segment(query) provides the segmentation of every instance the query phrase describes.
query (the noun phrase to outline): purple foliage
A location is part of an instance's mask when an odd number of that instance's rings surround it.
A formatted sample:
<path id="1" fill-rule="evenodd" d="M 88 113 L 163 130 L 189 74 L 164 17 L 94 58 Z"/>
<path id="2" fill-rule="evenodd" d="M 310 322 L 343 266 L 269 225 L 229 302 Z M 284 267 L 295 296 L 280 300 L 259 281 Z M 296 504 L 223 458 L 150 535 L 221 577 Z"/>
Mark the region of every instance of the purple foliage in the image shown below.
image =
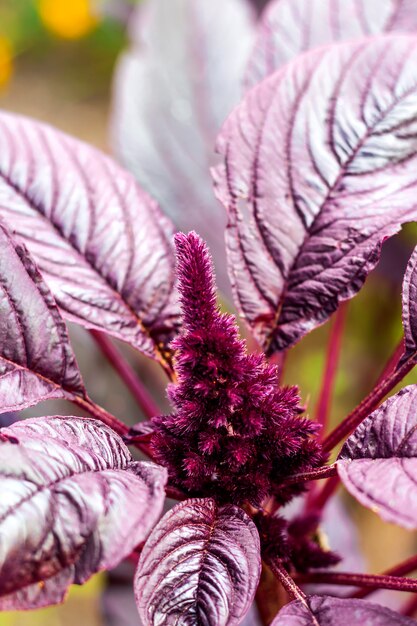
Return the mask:
<path id="1" fill-rule="evenodd" d="M 416 622 L 409 618 L 403 617 L 387 608 L 358 600 L 346 600 L 323 596 L 312 596 L 307 603 L 295 602 L 288 605 L 281 610 L 271 626 L 338 626 L 342 625 L 391 626 L 415 626 Z"/>
<path id="2" fill-rule="evenodd" d="M 238 626 L 250 608 L 260 576 L 261 564 L 259 550 L 259 538 L 255 525 L 247 514 L 240 508 L 232 505 L 220 507 L 211 499 L 188 500 L 177 505 L 160 521 L 151 534 L 141 555 L 135 578 L 135 594 L 140 616 L 145 626 L 156 624 L 207 624 L 219 626 Z"/>
<path id="3" fill-rule="evenodd" d="M 257 43 L 247 73 L 249 84 L 279 69 L 251 90 L 227 119 L 217 143 L 223 160 L 213 170 L 217 194 L 229 213 L 226 234 L 229 271 L 238 308 L 263 350 L 250 354 L 233 315 L 218 308 L 213 262 L 206 242 L 194 232 L 176 234 L 177 267 L 173 252 L 173 225 L 132 177 L 103 154 L 40 123 L 0 113 L 0 415 L 0 611 L 38 608 L 63 601 L 71 584 L 82 584 L 95 572 L 115 567 L 124 558 L 137 563 L 134 585 L 137 606 L 143 626 L 232 626 L 271 623 L 277 626 L 411 626 L 417 602 L 397 613 L 358 598 L 381 588 L 417 592 L 417 580 L 405 577 L 417 567 L 417 555 L 379 575 L 344 571 L 346 551 L 352 550 L 352 568 L 362 570 L 345 516 L 324 509 L 340 479 L 350 494 L 385 519 L 410 529 L 417 529 L 417 385 L 406 387 L 381 404 L 417 362 L 416 252 L 411 256 L 403 282 L 403 341 L 369 395 L 322 441 L 317 421 L 305 417 L 297 388 L 280 385 L 285 351 L 357 293 L 378 260 L 382 242 L 417 217 L 416 184 L 417 37 L 409 34 L 369 37 L 298 54 L 321 43 L 388 31 L 416 30 L 416 6 L 407 0 L 273 0 L 259 23 Z M 225 217 L 214 199 L 208 176 L 216 131 L 237 98 L 255 22 L 247 0 L 153 0 L 131 18 L 132 47 L 119 69 L 115 131 L 119 154 L 179 225 L 199 227 L 210 241 L 221 272 L 221 287 L 227 284 L 222 245 Z M 152 419 L 131 429 L 93 401 L 86 393 L 63 317 L 122 340 L 158 362 L 169 378 L 170 414 L 155 416 L 154 402 L 111 341 L 102 337 L 101 347 Z M 47 416 L 6 423 L 4 416 L 50 398 L 66 399 L 96 418 Z M 330 338 L 321 396 L 330 397 L 343 330 L 339 317 Z M 328 453 L 352 432 L 335 463 L 326 465 Z M 153 462 L 135 461 L 125 444 L 135 446 Z M 160 519 L 165 496 L 181 501 Z M 280 367 L 266 357 L 282 350 Z M 323 529 L 331 524 L 331 546 L 323 538 Z M 354 595 L 338 598 L 334 586 L 344 594 L 359 586 Z M 350 535 L 341 540 L 338 525 Z"/>
<path id="4" fill-rule="evenodd" d="M 27 246 L 64 315 L 69 319 L 86 327 L 108 332 L 154 358 L 163 361 L 163 344 L 170 338 L 177 319 L 177 309 L 174 285 L 174 262 L 170 240 L 173 230 L 171 223 L 161 212 L 156 202 L 140 189 L 132 177 L 101 152 L 44 124 L 18 116 L 0 112 L 0 217 Z"/>
<path id="5" fill-rule="evenodd" d="M 24 245 L 15 241 L 4 225 L 0 224 L 0 287 L 2 296 L 0 300 L 0 413 L 22 409 L 50 398 L 67 398 L 82 397 L 86 394 L 81 377 L 70 343 L 66 327 L 50 291 Z"/>
<path id="6" fill-rule="evenodd" d="M 207 241 L 214 254 L 220 289 L 229 297 L 230 289 L 225 259 L 224 236 L 226 217 L 221 206 L 216 200 L 210 180 L 209 170 L 217 161 L 214 149 L 215 139 L 222 124 L 243 93 L 243 75 L 252 48 L 255 30 L 254 12 L 248 0 L 145 0 L 136 7 L 129 23 L 130 46 L 119 62 L 115 75 L 112 123 L 112 138 L 115 152 L 123 163 L 135 176 L 145 190 L 152 194 L 180 230 L 189 231 L 192 227 Z"/>
<path id="7" fill-rule="evenodd" d="M 175 353 L 175 368 L 179 382 L 169 387 L 169 397 L 174 407 L 173 414 L 154 419 L 153 449 L 159 462 L 167 467 L 172 483 L 194 495 L 211 494 L 221 501 L 242 502 L 248 500 L 258 507 L 266 496 L 273 494 L 282 505 L 302 489 L 298 486 L 283 488 L 280 485 L 288 475 L 313 468 L 323 463 L 324 458 L 319 445 L 312 436 L 317 432 L 317 425 L 302 416 L 297 387 L 279 387 L 278 367 L 268 364 L 262 354 L 247 354 L 245 344 L 239 337 L 235 318 L 229 314 L 221 313 L 217 306 L 212 263 L 206 245 L 194 232 L 187 234 L 176 234 L 180 298 L 183 315 L 182 331 L 174 343 Z"/>
<path id="8" fill-rule="evenodd" d="M 135 462 L 119 436 L 100 422 L 74 417 L 44 417 L 20 421 L 2 430 L 2 434 L 15 438 L 14 442 L 0 442 L 0 478 L 2 482 L 2 499 L 0 507 L 0 534 L 2 541 L 0 580 L 0 608 L 35 608 L 62 600 L 71 582 L 83 583 L 95 572 L 113 567 L 144 539 L 160 514 L 164 498 L 165 469 L 150 463 Z M 124 515 L 123 528 L 117 523 L 122 510 Z M 45 588 L 33 583 L 52 580 Z"/>
<path id="9" fill-rule="evenodd" d="M 227 120 L 219 136 L 217 147 L 224 162 L 214 170 L 215 190 L 229 213 L 227 240 L 229 265 L 236 301 L 254 333 L 268 353 L 285 350 L 331 316 L 342 302 L 354 296 L 378 261 L 382 242 L 399 231 L 402 224 L 417 219 L 415 167 L 417 160 L 414 117 L 408 114 L 417 102 L 417 38 L 406 35 L 390 35 L 320 48 L 297 58 L 251 90 Z"/>
<path id="10" fill-rule="evenodd" d="M 278 559 L 290 572 L 292 568 L 300 572 L 305 572 L 311 569 L 324 568 L 337 564 L 342 559 L 335 553 L 322 547 L 317 540 L 317 531 L 321 522 L 321 516 L 313 512 L 308 514 L 304 514 L 289 521 L 277 515 L 273 516 L 259 513 L 255 516 L 254 520 L 260 533 L 262 553 L 267 559 Z"/>
<path id="11" fill-rule="evenodd" d="M 417 356 L 417 249 L 416 247 L 408 262 L 403 281 L 402 304 L 405 349 L 403 357 L 399 365 L 409 360 L 416 360 Z"/>
<path id="12" fill-rule="evenodd" d="M 246 72 L 246 85 L 253 86 L 305 51 L 343 40 L 350 40 L 380 33 L 398 31 L 417 31 L 417 4 L 409 0 L 344 0 L 340 2 L 336 0 L 271 0 L 259 23 L 255 46 Z"/>
<path id="13" fill-rule="evenodd" d="M 410 529 L 417 529 L 417 501 L 415 496 L 417 469 L 417 386 L 413 385 L 404 388 L 394 396 L 390 398 L 365 420 L 361 424 L 346 442 L 338 459 L 338 471 L 347 489 L 363 504 L 369 507 L 387 521 L 395 523 Z"/>

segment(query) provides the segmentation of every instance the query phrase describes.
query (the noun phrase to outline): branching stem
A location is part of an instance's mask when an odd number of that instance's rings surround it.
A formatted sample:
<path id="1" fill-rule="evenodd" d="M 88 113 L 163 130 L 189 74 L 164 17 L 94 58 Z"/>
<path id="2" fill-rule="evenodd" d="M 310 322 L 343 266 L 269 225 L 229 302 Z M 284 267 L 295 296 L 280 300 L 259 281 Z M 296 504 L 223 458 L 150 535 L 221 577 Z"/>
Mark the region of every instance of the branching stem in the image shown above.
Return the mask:
<path id="1" fill-rule="evenodd" d="M 347 572 L 332 571 L 328 572 L 318 572 L 306 574 L 298 574 L 294 577 L 295 581 L 301 584 L 310 583 L 319 584 L 342 585 L 352 585 L 370 588 L 373 590 L 380 589 L 389 589 L 407 592 L 417 592 L 417 580 L 415 579 L 396 576 L 353 573 Z"/>
<path id="2" fill-rule="evenodd" d="M 279 560 L 275 559 L 270 559 L 266 561 L 274 575 L 281 583 L 289 595 L 292 600 L 297 600 L 301 601 L 304 605 L 308 607 L 307 598 L 303 591 L 300 589 L 282 565 Z"/>
<path id="3" fill-rule="evenodd" d="M 318 480 L 331 477 L 337 475 L 337 471 L 336 464 L 331 465 L 326 465 L 319 468 L 295 474 L 288 477 L 280 486 L 285 487 L 289 485 L 302 483 L 310 481 Z"/>
<path id="4" fill-rule="evenodd" d="M 412 557 L 384 571 L 380 576 L 397 577 L 405 576 L 412 572 L 417 570 L 417 555 Z M 362 599 L 371 594 L 375 589 L 363 589 L 354 593 L 349 597 Z"/>
<path id="5" fill-rule="evenodd" d="M 409 358 L 399 367 L 393 371 L 377 386 L 372 391 L 324 440 L 323 447 L 326 452 L 330 451 L 336 446 L 358 426 L 380 403 L 384 398 L 414 367 L 416 360 L 415 354 Z"/>

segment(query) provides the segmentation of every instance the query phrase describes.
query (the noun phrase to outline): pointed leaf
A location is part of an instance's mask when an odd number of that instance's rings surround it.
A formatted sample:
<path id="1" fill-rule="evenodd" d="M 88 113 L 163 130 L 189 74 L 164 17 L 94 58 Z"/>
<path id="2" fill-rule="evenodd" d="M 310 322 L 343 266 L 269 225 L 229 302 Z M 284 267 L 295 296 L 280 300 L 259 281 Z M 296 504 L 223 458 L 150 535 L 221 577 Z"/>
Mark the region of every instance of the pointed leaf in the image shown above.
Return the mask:
<path id="1" fill-rule="evenodd" d="M 226 270 L 224 236 L 226 221 L 224 210 L 215 198 L 210 181 L 209 167 L 217 161 L 214 152 L 215 138 L 225 118 L 240 98 L 243 71 L 252 48 L 254 28 L 252 12 L 247 0 L 148 0 L 143 6 L 139 6 L 132 20 L 131 31 L 132 40 L 130 49 L 122 58 L 116 72 L 115 97 L 113 120 L 113 141 L 116 153 L 124 165 L 133 172 L 144 189 L 153 194 L 181 231 L 195 229 L 209 244 L 217 262 L 220 289 L 231 289 Z"/>
<path id="2" fill-rule="evenodd" d="M 404 355 L 400 361 L 398 367 L 404 362 L 412 358 L 417 360 L 417 249 L 416 247 L 409 260 L 404 277 L 402 295 L 402 312 L 405 346 Z"/>
<path id="3" fill-rule="evenodd" d="M 255 47 L 247 70 L 246 79 L 247 86 L 253 86 L 304 51 L 335 42 L 395 31 L 417 31 L 417 3 L 408 0 L 338 0 L 271 0 L 261 19 L 258 29 Z"/>
<path id="4" fill-rule="evenodd" d="M 109 428 L 94 420 L 72 417 L 42 417 L 22 421 L 0 431 L 18 443 L 4 441 L 0 443 L 0 486 L 2 497 L 0 504 L 0 596 L 4 596 L 3 606 L 18 608 L 44 605 L 62 599 L 65 587 L 71 582 L 81 584 L 97 571 L 113 567 L 144 539 L 160 514 L 164 498 L 165 470 L 151 463 L 134 462 L 122 440 Z M 37 594 L 32 584 L 54 578 L 55 583 L 47 586 L 44 594 Z"/>
<path id="5" fill-rule="evenodd" d="M 142 552 L 135 578 L 135 594 L 140 616 L 145 626 L 168 626 L 176 624 L 198 625 L 203 623 L 207 626 L 233 626 L 239 624 L 251 606 L 260 575 L 260 555 L 259 536 L 254 524 L 245 512 L 237 506 L 229 505 L 219 508 L 213 499 L 194 499 L 184 501 L 164 516 L 149 537 Z"/>
<path id="6" fill-rule="evenodd" d="M 283 608 L 270 626 L 341 626 L 394 626 L 416 626 L 417 622 L 410 618 L 402 616 L 385 607 L 360 600 L 341 599 L 328 596 L 312 596 L 308 598 L 308 606 L 299 601 L 292 602 Z"/>
<path id="7" fill-rule="evenodd" d="M 70 319 L 87 327 L 105 331 L 129 343 L 149 356 L 160 358 L 158 342 L 171 333 L 177 313 L 174 292 L 174 262 L 170 246 L 171 227 L 154 202 L 136 185 L 133 178 L 100 152 L 45 125 L 17 116 L 0 113 L 0 215 L 27 245 L 64 314 Z"/>
<path id="8" fill-rule="evenodd" d="M 35 265 L 24 246 L 14 241 L 6 229 L 0 223 L 0 413 L 23 409 L 44 400 L 52 398 L 65 398 L 70 399 L 76 396 L 85 397 L 85 391 L 74 355 L 70 344 L 66 327 L 52 296 Z"/>
<path id="9" fill-rule="evenodd" d="M 392 35 L 316 50 L 300 57 L 254 88 L 228 119 L 218 140 L 218 148 L 225 162 L 214 171 L 217 194 L 230 212 L 227 239 L 229 262 L 237 302 L 257 336 L 269 353 L 289 347 L 331 315 L 341 302 L 355 295 L 378 260 L 382 241 L 397 232 L 401 224 L 417 217 L 416 199 L 417 129 L 414 112 L 417 106 L 417 39 L 406 35 Z"/>
<path id="10" fill-rule="evenodd" d="M 351 494 L 363 504 L 377 513 L 385 520 L 412 529 L 417 528 L 417 384 L 403 389 L 385 402 L 364 421 L 349 438 L 343 447 L 337 462 L 338 472 L 344 484 Z"/>

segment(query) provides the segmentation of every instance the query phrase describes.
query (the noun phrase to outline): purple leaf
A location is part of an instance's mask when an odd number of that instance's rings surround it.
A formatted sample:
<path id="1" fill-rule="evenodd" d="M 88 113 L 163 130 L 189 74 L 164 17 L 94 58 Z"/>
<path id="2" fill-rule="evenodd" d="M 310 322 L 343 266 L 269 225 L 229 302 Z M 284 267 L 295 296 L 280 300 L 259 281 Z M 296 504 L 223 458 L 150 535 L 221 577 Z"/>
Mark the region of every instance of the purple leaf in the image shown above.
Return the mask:
<path id="1" fill-rule="evenodd" d="M 121 59 L 116 74 L 114 111 L 113 118 L 113 141 L 116 153 L 124 165 L 131 170 L 145 189 L 154 195 L 180 230 L 195 229 L 208 243 L 218 262 L 217 269 L 221 289 L 230 291 L 225 259 L 224 231 L 226 223 L 223 207 L 216 201 L 210 182 L 209 168 L 217 161 L 213 149 L 216 136 L 225 118 L 240 98 L 243 73 L 253 42 L 254 26 L 251 8 L 247 0 L 148 0 L 144 7 L 139 6 L 131 22 L 131 48 Z"/>
<path id="2" fill-rule="evenodd" d="M 50 398 L 65 398 L 70 399 L 79 396 L 84 397 L 86 393 L 69 340 L 65 324 L 50 292 L 24 246 L 14 241 L 6 229 L 0 223 L 0 413 L 22 409 Z"/>
<path id="3" fill-rule="evenodd" d="M 135 594 L 140 616 L 145 626 L 184 624 L 204 624 L 208 626 L 233 626 L 239 624 L 250 608 L 259 579 L 261 566 L 259 536 L 254 524 L 245 512 L 237 506 L 229 505 L 219 508 L 213 499 L 192 499 L 179 504 L 163 517 L 148 539 L 142 552 L 135 578 Z"/>
<path id="4" fill-rule="evenodd" d="M 411 358 L 417 358 L 417 249 L 416 247 L 409 260 L 404 277 L 403 283 L 402 304 L 402 314 L 403 322 L 405 347 L 404 354 L 398 366 Z"/>
<path id="5" fill-rule="evenodd" d="M 405 388 L 385 402 L 362 423 L 344 444 L 337 463 L 339 475 L 348 491 L 364 505 L 370 508 L 386 521 L 398 524 L 409 529 L 417 529 L 417 521 L 417 384 Z"/>
<path id="6" fill-rule="evenodd" d="M 398 232 L 401 224 L 417 217 L 416 199 L 417 129 L 414 113 L 417 102 L 417 39 L 406 35 L 391 35 L 316 50 L 300 57 L 254 88 L 228 119 L 218 140 L 218 149 L 225 163 L 214 170 L 217 193 L 229 212 L 227 248 L 236 301 L 259 340 L 269 353 L 289 347 L 331 315 L 342 301 L 355 296 L 378 261 L 382 240 Z"/>
<path id="7" fill-rule="evenodd" d="M 81 584 L 97 571 L 112 568 L 131 552 L 146 536 L 160 514 L 164 499 L 165 469 L 151 463 L 133 461 L 128 450 L 118 435 L 101 423 L 90 419 L 71 417 L 45 417 L 25 420 L 1 430 L 2 434 L 17 439 L 18 443 L 0 442 L 0 485 L 2 496 L 0 507 L 0 594 L 3 598 L 3 607 L 27 608 L 49 604 L 61 600 L 70 581 Z M 43 593 L 38 593 L 33 584 L 50 580 Z"/>
<path id="8" fill-rule="evenodd" d="M 312 596 L 307 599 L 308 606 L 299 601 L 292 602 L 284 607 L 278 614 L 270 626 L 394 626 L 416 626 L 416 621 L 410 618 L 404 617 L 399 614 L 379 605 L 359 600 L 342 599 L 326 596 Z"/>
<path id="9" fill-rule="evenodd" d="M 68 594 L 69 588 L 74 580 L 75 566 L 71 565 L 45 581 L 38 582 L 27 586 L 19 590 L 4 596 L 0 596 L 0 611 L 13 611 L 32 610 L 62 603 Z"/>
<path id="10" fill-rule="evenodd" d="M 417 31 L 417 4 L 408 0 L 338 0 L 273 0 L 268 6 L 260 21 L 255 47 L 247 70 L 246 79 L 247 86 L 253 86 L 301 53 L 325 44 L 393 31 Z"/>
<path id="11" fill-rule="evenodd" d="M 67 318 L 86 327 L 105 331 L 129 343 L 149 356 L 162 359 L 157 346 L 159 340 L 170 334 L 177 315 L 176 297 L 174 291 L 174 263 L 170 241 L 172 230 L 155 203 L 136 184 L 133 178 L 100 152 L 45 125 L 21 117 L 0 113 L 0 215 L 27 245 L 57 301 Z"/>

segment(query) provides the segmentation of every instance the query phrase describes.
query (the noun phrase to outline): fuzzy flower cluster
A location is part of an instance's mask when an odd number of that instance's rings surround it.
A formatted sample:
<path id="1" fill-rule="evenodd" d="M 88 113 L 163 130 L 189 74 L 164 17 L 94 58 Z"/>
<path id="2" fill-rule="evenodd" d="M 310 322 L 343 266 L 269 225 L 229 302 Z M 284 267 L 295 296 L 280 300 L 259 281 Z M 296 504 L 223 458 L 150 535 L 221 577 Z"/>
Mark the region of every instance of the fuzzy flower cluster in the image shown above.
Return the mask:
<path id="1" fill-rule="evenodd" d="M 315 513 L 304 514 L 289 521 L 278 515 L 270 516 L 258 511 L 253 520 L 257 526 L 260 536 L 263 556 L 269 559 L 278 560 L 288 571 L 305 573 L 312 569 L 325 568 L 338 564 L 341 560 L 339 556 L 322 544 L 319 528 L 320 520 L 320 515 Z"/>
<path id="2" fill-rule="evenodd" d="M 264 356 L 259 354 L 247 354 L 245 342 L 240 339 L 235 319 L 232 315 L 220 313 L 216 301 L 216 290 L 212 263 L 206 244 L 194 233 L 176 235 L 179 284 L 183 321 L 182 331 L 174 343 L 177 383 L 169 386 L 168 395 L 174 409 L 171 415 L 154 418 L 153 450 L 157 460 L 168 468 L 171 482 L 191 495 L 213 496 L 219 500 L 240 503 L 247 501 L 258 507 L 267 495 L 274 495 L 282 504 L 301 491 L 300 487 L 294 485 L 284 488 L 280 485 L 289 475 L 316 467 L 324 461 L 319 444 L 313 437 L 317 427 L 308 419 L 302 417 L 297 387 L 279 387 L 278 368 L 267 363 Z"/>

